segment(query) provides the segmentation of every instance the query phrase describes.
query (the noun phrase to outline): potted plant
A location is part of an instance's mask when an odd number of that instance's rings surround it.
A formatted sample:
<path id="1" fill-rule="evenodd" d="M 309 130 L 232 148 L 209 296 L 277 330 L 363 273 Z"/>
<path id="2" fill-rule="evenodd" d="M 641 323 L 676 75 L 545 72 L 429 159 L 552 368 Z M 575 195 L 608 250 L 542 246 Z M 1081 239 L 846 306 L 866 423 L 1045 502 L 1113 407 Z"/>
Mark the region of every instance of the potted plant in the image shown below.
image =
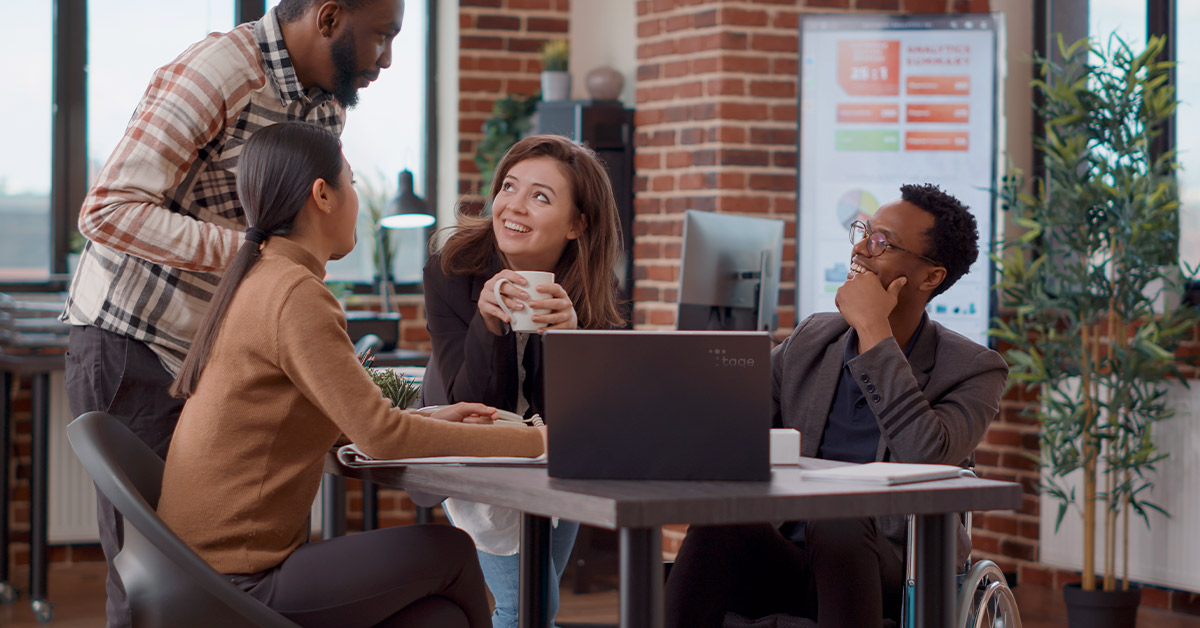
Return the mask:
<path id="1" fill-rule="evenodd" d="M 571 76 L 568 71 L 569 48 L 567 40 L 550 40 L 543 45 L 541 51 L 542 66 L 541 81 L 543 97 L 545 101 L 569 100 L 571 90 Z"/>
<path id="2" fill-rule="evenodd" d="M 493 174 L 499 161 L 510 148 L 530 131 L 532 117 L 541 98 L 537 95 L 530 96 L 510 95 L 499 99 L 493 104 L 493 114 L 484 124 L 483 130 L 484 136 L 477 146 L 474 161 L 481 173 L 481 194 L 487 196 Z"/>
<path id="3" fill-rule="evenodd" d="M 1148 511 L 1164 511 L 1150 500 L 1155 464 L 1165 457 L 1152 440 L 1153 425 L 1175 414 L 1165 397 L 1168 379 L 1184 381 L 1172 351 L 1192 332 L 1197 319 L 1192 307 L 1177 307 L 1160 297 L 1183 294 L 1178 258 L 1178 202 L 1172 151 L 1158 156 L 1150 148 L 1178 103 L 1168 79 L 1170 63 L 1157 61 L 1165 40 L 1153 37 L 1139 54 L 1114 35 L 1106 48 L 1084 39 L 1067 48 L 1059 38 L 1060 60 L 1037 59 L 1043 78 L 1032 83 L 1043 100 L 1038 106 L 1045 133 L 1035 141 L 1043 156 L 1044 177 L 1026 191 L 1021 173 L 1008 177 L 1002 191 L 1004 204 L 1024 233 L 1004 243 L 993 258 L 999 271 L 998 291 L 1013 313 L 994 320 L 993 334 L 1006 344 L 1011 381 L 1037 391 L 1040 401 L 1027 409 L 1040 420 L 1041 489 L 1058 501 L 1057 526 L 1071 508 L 1083 521 L 1083 581 L 1065 590 L 1072 626 L 1134 625 L 1140 592 L 1128 582 L 1128 543 L 1131 514 L 1139 515 L 1149 526 Z M 1124 597 L 1125 611 L 1109 606 L 1087 617 L 1072 603 L 1104 596 Z M 1095 565 L 1096 530 L 1103 519 L 1103 565 Z M 1123 552 L 1125 569 L 1117 581 L 1117 549 Z"/>
<path id="4" fill-rule="evenodd" d="M 390 368 L 375 368 L 369 366 L 369 361 L 365 360 L 365 367 L 374 382 L 380 389 L 382 396 L 389 399 L 393 407 L 402 408 L 407 408 L 419 398 L 421 385 L 413 378 L 405 376 Z"/>

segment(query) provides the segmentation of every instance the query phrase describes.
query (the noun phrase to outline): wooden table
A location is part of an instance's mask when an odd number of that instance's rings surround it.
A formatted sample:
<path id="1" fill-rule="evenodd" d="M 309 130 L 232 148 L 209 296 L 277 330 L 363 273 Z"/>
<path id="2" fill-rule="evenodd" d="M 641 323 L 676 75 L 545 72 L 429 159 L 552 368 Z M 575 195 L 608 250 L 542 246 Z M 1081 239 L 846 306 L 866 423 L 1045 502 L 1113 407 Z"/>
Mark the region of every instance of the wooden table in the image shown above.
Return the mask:
<path id="1" fill-rule="evenodd" d="M 522 511 L 520 625 L 525 628 L 550 626 L 546 601 L 551 582 L 549 552 L 550 516 L 620 531 L 620 625 L 624 628 L 660 628 L 663 624 L 662 598 L 661 525 L 681 523 L 707 525 L 916 514 L 917 556 L 916 620 L 918 626 L 948 626 L 954 610 L 954 564 L 957 512 L 1020 508 L 1023 494 L 1019 484 L 967 478 L 894 486 L 885 486 L 804 480 L 799 470 L 842 464 L 816 459 L 802 459 L 799 467 L 774 467 L 770 482 L 567 480 L 549 478 L 544 468 L 514 467 L 414 466 L 403 468 L 346 468 L 329 456 L 325 471 L 412 491 L 489 503 Z"/>

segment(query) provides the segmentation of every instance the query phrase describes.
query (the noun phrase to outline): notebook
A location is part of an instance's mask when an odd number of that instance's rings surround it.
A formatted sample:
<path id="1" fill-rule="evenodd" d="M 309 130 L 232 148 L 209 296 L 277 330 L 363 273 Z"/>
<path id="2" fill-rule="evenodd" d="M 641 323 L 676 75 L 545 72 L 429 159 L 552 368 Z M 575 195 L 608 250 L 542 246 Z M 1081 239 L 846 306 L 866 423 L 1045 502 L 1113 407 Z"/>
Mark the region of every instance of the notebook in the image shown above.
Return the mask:
<path id="1" fill-rule="evenodd" d="M 593 479 L 762 480 L 770 479 L 769 434 L 771 424 L 770 339 L 766 332 L 660 331 L 549 331 L 543 336 L 545 385 L 544 419 L 549 429 L 548 474 L 555 478 Z"/>
<path id="2" fill-rule="evenodd" d="M 963 468 L 953 465 L 882 462 L 873 462 L 864 464 L 858 464 L 802 471 L 801 476 L 806 479 L 891 485 L 957 478 L 965 472 Z"/>

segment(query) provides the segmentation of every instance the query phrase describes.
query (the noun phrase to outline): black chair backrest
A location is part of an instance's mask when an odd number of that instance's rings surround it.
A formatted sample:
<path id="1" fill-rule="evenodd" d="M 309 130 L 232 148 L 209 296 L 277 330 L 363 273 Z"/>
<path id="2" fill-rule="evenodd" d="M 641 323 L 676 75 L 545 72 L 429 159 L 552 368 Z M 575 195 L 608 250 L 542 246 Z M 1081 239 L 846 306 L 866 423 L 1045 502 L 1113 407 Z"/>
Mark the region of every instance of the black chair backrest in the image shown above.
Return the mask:
<path id="1" fill-rule="evenodd" d="M 248 595 L 211 567 L 170 530 L 155 511 L 160 493 L 165 462 L 118 420 L 104 412 L 90 412 L 79 417 L 67 427 L 68 438 L 78 457 L 99 489 L 125 518 L 124 547 L 114 562 L 127 592 L 135 628 L 166 626 L 181 628 L 261 626 L 271 628 L 298 628 L 295 624 Z"/>

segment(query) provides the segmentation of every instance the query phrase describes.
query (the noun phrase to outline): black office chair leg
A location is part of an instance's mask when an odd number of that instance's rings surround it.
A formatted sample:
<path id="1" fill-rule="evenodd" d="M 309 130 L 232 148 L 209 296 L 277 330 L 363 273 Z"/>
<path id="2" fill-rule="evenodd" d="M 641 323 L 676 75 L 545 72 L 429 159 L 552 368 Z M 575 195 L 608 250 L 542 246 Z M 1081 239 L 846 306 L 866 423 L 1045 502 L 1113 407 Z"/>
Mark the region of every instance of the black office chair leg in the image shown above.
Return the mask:
<path id="1" fill-rule="evenodd" d="M 433 507 L 416 506 L 416 523 L 421 524 L 434 523 Z"/>

